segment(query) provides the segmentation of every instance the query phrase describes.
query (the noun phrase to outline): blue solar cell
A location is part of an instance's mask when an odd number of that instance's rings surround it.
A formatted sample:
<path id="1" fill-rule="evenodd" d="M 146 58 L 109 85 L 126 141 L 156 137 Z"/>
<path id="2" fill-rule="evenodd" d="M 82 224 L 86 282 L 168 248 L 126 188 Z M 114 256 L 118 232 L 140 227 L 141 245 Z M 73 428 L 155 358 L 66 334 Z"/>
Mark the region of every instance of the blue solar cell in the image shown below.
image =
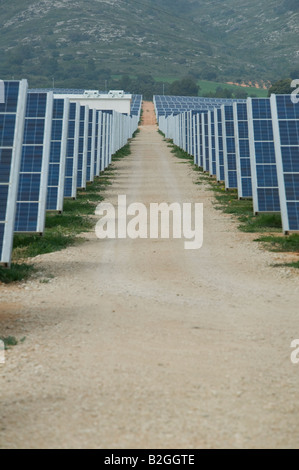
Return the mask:
<path id="1" fill-rule="evenodd" d="M 251 165 L 252 187 L 253 204 L 255 213 L 262 212 L 280 212 L 280 207 L 275 152 L 273 126 L 270 99 L 252 98 L 248 98 L 247 106 L 249 129 L 250 157 Z"/>
<path id="2" fill-rule="evenodd" d="M 0 184 L 3 183 L 9 183 L 11 171 L 11 167 L 13 151 L 12 148 L 8 149 L 4 148 L 0 149 L 0 166 L 1 170 L 0 175 Z"/>
<path id="3" fill-rule="evenodd" d="M 294 231 L 299 231 L 299 104 L 293 103 L 290 95 L 272 95 L 270 100 L 273 119 L 274 137 L 275 150 L 280 201 L 283 231 L 285 232 Z"/>
<path id="4" fill-rule="evenodd" d="M 208 114 L 208 124 L 209 146 L 209 171 L 211 175 L 216 175 L 216 151 L 215 132 L 214 112 L 209 110 Z"/>
<path id="5" fill-rule="evenodd" d="M 80 106 L 80 113 L 79 136 L 79 143 L 78 156 L 77 179 L 77 188 L 85 188 L 86 186 L 87 155 L 88 133 L 88 126 L 89 110 L 88 106 Z"/>
<path id="6" fill-rule="evenodd" d="M 94 180 L 94 172 L 95 150 L 95 128 L 96 110 L 94 109 L 90 109 L 88 113 L 88 129 L 87 152 L 86 175 L 86 181 L 91 182 Z"/>
<path id="7" fill-rule="evenodd" d="M 0 114 L 0 146 L 3 147 L 12 147 L 13 145 L 15 134 L 16 115 L 14 114 L 8 115 L 10 114 Z"/>
<path id="8" fill-rule="evenodd" d="M 27 96 L 27 89 L 28 87 L 26 79 L 21 81 L 4 81 L 4 102 L 0 104 L 0 264 L 10 265 L 16 212 L 16 206 L 22 151 L 22 141 L 19 137 L 23 135 L 24 129 L 24 124 Z"/>
<path id="9" fill-rule="evenodd" d="M 251 168 L 250 163 L 250 151 L 249 147 L 248 124 L 247 107 L 246 103 L 234 103 L 233 105 L 236 151 L 237 178 L 238 196 L 240 198 L 252 198 Z"/>
<path id="10" fill-rule="evenodd" d="M 224 181 L 225 177 L 224 170 L 224 165 L 223 144 L 222 121 L 222 113 L 220 108 L 214 110 L 215 132 L 215 147 L 216 169 L 216 175 L 217 181 Z"/>
<path id="11" fill-rule="evenodd" d="M 203 149 L 203 170 L 208 172 L 210 171 L 209 162 L 209 136 L 208 131 L 209 133 L 208 118 L 208 113 L 204 113 L 203 115 L 202 122 L 202 129 Z"/>
<path id="12" fill-rule="evenodd" d="M 79 127 L 80 111 L 80 107 L 79 103 L 70 103 L 69 124 L 68 129 L 68 133 L 66 155 L 66 164 L 65 187 L 65 191 L 64 196 L 70 198 L 75 198 L 77 193 L 77 181 L 78 159 L 79 137 Z"/>
<path id="13" fill-rule="evenodd" d="M 51 138 L 48 183 L 48 190 L 47 203 L 46 207 L 48 211 L 55 211 L 62 212 L 63 208 L 66 158 L 67 145 L 70 103 L 68 99 L 58 98 L 54 98 Z"/>
<path id="14" fill-rule="evenodd" d="M 231 188 L 237 188 L 237 171 L 236 154 L 234 121 L 233 104 L 229 105 L 222 105 L 221 109 L 222 111 L 222 125 L 223 145 L 223 149 L 225 185 L 226 189 Z"/>
<path id="15" fill-rule="evenodd" d="M 46 202 L 49 165 L 52 113 L 53 109 L 53 93 L 43 94 L 28 93 L 23 140 L 21 167 L 17 203 L 17 211 L 15 223 L 15 232 L 32 232 L 43 233 L 45 225 Z"/>

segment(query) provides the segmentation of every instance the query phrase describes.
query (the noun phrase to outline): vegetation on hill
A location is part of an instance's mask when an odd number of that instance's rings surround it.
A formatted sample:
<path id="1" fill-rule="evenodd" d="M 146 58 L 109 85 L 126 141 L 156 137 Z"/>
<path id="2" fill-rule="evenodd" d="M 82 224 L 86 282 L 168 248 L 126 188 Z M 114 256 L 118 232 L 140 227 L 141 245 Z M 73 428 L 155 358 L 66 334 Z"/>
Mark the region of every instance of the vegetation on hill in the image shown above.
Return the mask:
<path id="1" fill-rule="evenodd" d="M 88 2 L 81 0 L 15 0 L 11 2 L 0 0 L 0 26 L 1 30 L 0 45 L 0 78 L 28 78 L 31 87 L 50 87 L 54 86 L 105 89 L 115 75 L 166 77 L 171 75 L 176 81 L 192 74 L 196 81 L 206 80 L 224 83 L 228 81 L 254 83 L 259 79 L 272 82 L 285 75 L 290 75 L 297 52 L 299 25 L 297 0 L 269 0 L 265 3 L 258 0 L 222 0 L 221 5 L 213 0 L 202 2 L 192 0 L 92 0 Z"/>

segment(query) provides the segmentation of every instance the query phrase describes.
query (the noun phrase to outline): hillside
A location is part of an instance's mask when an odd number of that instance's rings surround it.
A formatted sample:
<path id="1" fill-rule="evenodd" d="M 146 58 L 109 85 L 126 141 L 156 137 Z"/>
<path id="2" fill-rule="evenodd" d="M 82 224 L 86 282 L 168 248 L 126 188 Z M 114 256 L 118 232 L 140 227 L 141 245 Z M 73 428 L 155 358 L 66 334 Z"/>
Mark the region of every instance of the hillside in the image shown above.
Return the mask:
<path id="1" fill-rule="evenodd" d="M 239 81 L 274 80 L 286 75 L 298 62 L 299 6 L 297 0 L 274 0 L 262 1 L 228 0 L 221 2 L 221 9 L 218 1 L 172 0 L 91 0 L 87 2 L 80 0 L 0 0 L 0 51 L 1 55 L 0 72 L 2 78 L 26 76 L 32 85 L 51 85 L 54 77 L 57 83 L 68 83 L 72 86 L 82 86 L 82 82 L 102 88 L 112 75 L 150 73 L 154 76 L 178 78 L 191 71 L 198 79 L 222 81 Z"/>

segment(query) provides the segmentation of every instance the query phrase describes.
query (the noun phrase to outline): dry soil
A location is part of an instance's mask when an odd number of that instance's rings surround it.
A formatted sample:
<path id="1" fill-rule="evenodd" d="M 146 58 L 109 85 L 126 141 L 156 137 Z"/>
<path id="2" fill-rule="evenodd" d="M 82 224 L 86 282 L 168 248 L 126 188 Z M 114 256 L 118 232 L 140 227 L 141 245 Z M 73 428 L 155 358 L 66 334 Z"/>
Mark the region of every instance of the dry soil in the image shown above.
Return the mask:
<path id="1" fill-rule="evenodd" d="M 152 202 L 202 202 L 204 206 L 204 243 L 200 250 L 185 250 L 183 239 L 136 239 L 98 240 L 94 233 L 86 234 L 86 243 L 60 252 L 39 256 L 33 260 L 41 273 L 39 277 L 13 287 L 1 286 L 0 334 L 27 338 L 6 353 L 6 363 L 0 366 L 0 448 L 95 448 L 110 449 L 282 448 L 299 447 L 299 365 L 291 362 L 291 341 L 299 337 L 298 276 L 295 270 L 273 267 L 283 256 L 264 251 L 249 235 L 238 231 L 236 222 L 213 207 L 213 194 L 203 185 L 194 184 L 197 177 L 189 165 L 175 158 L 156 128 L 152 105 L 145 103 L 141 131 L 132 143 L 132 155 L 117 163 L 114 181 L 105 194 L 106 201 L 116 205 L 118 194 L 127 195 L 128 202 L 141 202 L 148 206 Z"/>

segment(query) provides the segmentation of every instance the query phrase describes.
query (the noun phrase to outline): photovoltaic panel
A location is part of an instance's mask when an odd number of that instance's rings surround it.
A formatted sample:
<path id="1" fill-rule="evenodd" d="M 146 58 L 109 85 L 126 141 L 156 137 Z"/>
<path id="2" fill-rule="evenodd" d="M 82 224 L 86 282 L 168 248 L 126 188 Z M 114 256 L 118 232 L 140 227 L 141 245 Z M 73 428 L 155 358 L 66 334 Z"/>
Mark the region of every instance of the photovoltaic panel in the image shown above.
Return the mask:
<path id="1" fill-rule="evenodd" d="M 22 150 L 22 140 L 20 137 L 24 132 L 24 126 L 28 85 L 26 80 L 20 81 L 4 81 L 1 83 L 3 95 L 0 104 L 0 263 L 9 266 L 11 261 L 16 210 L 16 206 Z"/>
<path id="2" fill-rule="evenodd" d="M 252 195 L 253 199 L 254 213 L 265 212 L 280 212 L 280 205 L 278 184 L 276 162 L 272 116 L 270 102 L 270 98 L 248 98 L 247 103 L 250 156 L 252 185 Z"/>
<path id="3" fill-rule="evenodd" d="M 99 110 L 99 136 L 98 151 L 98 155 L 100 168 L 100 172 L 104 171 L 105 160 L 104 153 L 105 152 L 104 147 L 104 143 L 105 139 L 104 134 L 104 115 L 101 110 L 100 112 Z"/>
<path id="4" fill-rule="evenodd" d="M 107 126 L 108 122 L 108 114 L 104 111 L 102 111 L 102 125 L 101 154 L 101 161 L 102 171 L 103 171 L 107 168 L 108 164 L 108 149 L 107 140 L 108 130 Z"/>
<path id="5" fill-rule="evenodd" d="M 69 108 L 69 99 L 54 98 L 53 108 L 52 129 L 50 149 L 49 171 L 48 182 L 47 205 L 47 210 L 62 212 L 63 208 L 65 175 L 67 142 L 68 132 Z"/>
<path id="6" fill-rule="evenodd" d="M 212 111 L 208 111 L 207 116 L 208 114 L 208 126 L 209 148 L 209 169 L 210 175 L 216 175 L 216 159 L 215 138 L 215 131 L 214 112 Z"/>
<path id="7" fill-rule="evenodd" d="M 96 121 L 95 123 L 96 110 L 94 109 L 89 109 L 88 116 L 88 134 L 87 157 L 86 180 L 86 181 L 91 182 L 94 180 L 94 170 L 95 150 L 95 129 Z"/>
<path id="8" fill-rule="evenodd" d="M 89 110 L 88 106 L 80 106 L 79 136 L 78 160 L 77 177 L 77 188 L 85 189 L 86 187 L 87 156 L 88 136 L 89 114 Z"/>
<path id="9" fill-rule="evenodd" d="M 18 192 L 17 201 L 17 208 L 15 226 L 15 232 L 32 232 L 43 233 L 45 226 L 45 220 L 48 179 L 51 132 L 53 105 L 53 93 L 49 92 L 47 93 L 28 93 L 23 140 L 22 154 Z"/>
<path id="10" fill-rule="evenodd" d="M 191 155 L 195 154 L 194 153 L 194 138 L 193 131 L 192 120 L 193 112 L 189 110 L 188 115 L 189 134 L 188 145 L 188 153 Z"/>
<path id="11" fill-rule="evenodd" d="M 198 166 L 199 164 L 199 113 L 197 113 L 193 112 L 193 128 L 194 148 L 194 164 Z"/>
<path id="12" fill-rule="evenodd" d="M 70 105 L 69 114 L 68 135 L 67 139 L 66 160 L 65 178 L 64 197 L 67 198 L 76 198 L 77 192 L 77 179 L 78 159 L 79 137 L 80 109 L 80 103 L 71 102 Z"/>
<path id="13" fill-rule="evenodd" d="M 201 113 L 199 116 L 199 131 L 198 129 L 199 137 L 199 167 L 202 168 L 203 168 L 204 162 L 204 130 L 203 132 L 204 126 L 204 113 Z"/>
<path id="14" fill-rule="evenodd" d="M 248 128 L 248 124 L 247 107 L 246 103 L 234 103 L 233 106 L 235 131 L 236 153 L 237 174 L 238 194 L 238 198 L 252 198 L 252 189 L 251 174 L 249 145 Z"/>
<path id="15" fill-rule="evenodd" d="M 107 168 L 111 162 L 111 156 L 112 158 L 111 149 L 112 127 L 112 111 L 106 111 L 105 109 L 104 113 L 107 117 L 106 126 L 106 163 L 105 168 Z"/>
<path id="16" fill-rule="evenodd" d="M 99 174 L 98 154 L 99 136 L 99 113 L 100 112 L 96 111 L 95 116 L 95 141 L 94 160 L 94 176 L 98 176 Z"/>
<path id="17" fill-rule="evenodd" d="M 226 189 L 233 188 L 237 188 L 237 173 L 236 160 L 235 139 L 234 124 L 233 109 L 233 105 L 222 105 L 221 109 L 222 113 L 222 122 L 223 144 L 224 167 L 225 185 Z"/>
<path id="18" fill-rule="evenodd" d="M 203 170 L 207 172 L 211 171 L 210 170 L 209 165 L 209 136 L 208 131 L 209 133 L 208 118 L 208 113 L 204 113 L 202 116 L 202 137 L 203 147 L 202 145 L 203 151 Z"/>
<path id="19" fill-rule="evenodd" d="M 215 134 L 215 147 L 216 169 L 216 178 L 218 182 L 224 181 L 225 177 L 224 172 L 224 166 L 223 143 L 222 120 L 222 113 L 221 108 L 215 108 L 214 111 Z"/>
<path id="20" fill-rule="evenodd" d="M 290 231 L 299 231 L 299 103 L 293 103 L 290 95 L 272 95 L 270 99 L 273 123 L 278 181 L 281 211 L 283 231 L 286 233 Z"/>
<path id="21" fill-rule="evenodd" d="M 185 152 L 188 152 L 188 114 L 186 111 L 184 114 L 183 112 L 183 116 L 184 134 L 184 144 L 183 148 Z"/>

